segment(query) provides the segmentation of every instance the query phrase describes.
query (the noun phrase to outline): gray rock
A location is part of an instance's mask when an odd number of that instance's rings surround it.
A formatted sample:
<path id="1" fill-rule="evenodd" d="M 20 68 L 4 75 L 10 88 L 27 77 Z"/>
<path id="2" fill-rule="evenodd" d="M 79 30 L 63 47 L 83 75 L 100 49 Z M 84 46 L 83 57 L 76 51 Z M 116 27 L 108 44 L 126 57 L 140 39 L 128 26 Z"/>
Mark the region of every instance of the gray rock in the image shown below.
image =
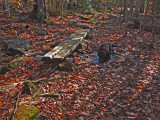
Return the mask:
<path id="1" fill-rule="evenodd" d="M 107 20 L 107 21 L 104 22 L 108 25 L 109 24 L 113 24 L 113 22 Z"/>
<path id="2" fill-rule="evenodd" d="M 91 28 L 87 25 L 80 23 L 76 25 L 80 27 L 83 29 L 89 29 Z"/>
<path id="3" fill-rule="evenodd" d="M 113 27 L 114 26 L 109 25 L 105 25 L 105 29 L 109 29 Z"/>
<path id="4" fill-rule="evenodd" d="M 82 27 L 80 28 L 84 29 L 90 29 L 90 27 L 89 26 L 82 23 L 78 23 L 77 21 L 71 21 L 67 24 L 70 26 Z"/>
<path id="5" fill-rule="evenodd" d="M 7 41 L 3 42 L 4 47 L 7 55 L 12 55 L 13 56 L 18 54 L 22 55 L 26 53 L 25 52 L 29 50 L 31 47 L 31 42 L 26 39 L 21 38 L 18 36 L 11 36 L 10 38 L 9 36 L 9 41 Z"/>
<path id="6" fill-rule="evenodd" d="M 77 21 L 71 21 L 67 24 L 70 26 L 76 26 L 77 25 Z"/>
<path id="7" fill-rule="evenodd" d="M 45 30 L 40 28 L 34 28 L 32 29 L 36 31 L 35 32 L 39 35 L 47 35 L 49 33 Z"/>

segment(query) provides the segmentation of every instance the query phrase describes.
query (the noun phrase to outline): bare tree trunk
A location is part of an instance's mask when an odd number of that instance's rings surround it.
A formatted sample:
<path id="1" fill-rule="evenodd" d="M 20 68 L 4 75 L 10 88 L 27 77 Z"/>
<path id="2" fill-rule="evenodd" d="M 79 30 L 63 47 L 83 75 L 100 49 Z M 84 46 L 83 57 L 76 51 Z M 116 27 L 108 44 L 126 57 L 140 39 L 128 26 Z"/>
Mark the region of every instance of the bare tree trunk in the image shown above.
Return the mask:
<path id="1" fill-rule="evenodd" d="M 134 0 L 130 0 L 130 12 L 131 20 L 135 19 L 134 18 L 134 13 L 133 8 L 134 4 Z"/>
<path id="2" fill-rule="evenodd" d="M 127 36 L 127 0 L 124 0 L 124 15 L 125 25 L 124 32 L 124 36 Z"/>
<path id="3" fill-rule="evenodd" d="M 136 0 L 135 13 L 135 17 L 138 17 L 139 13 L 140 0 Z"/>
<path id="4" fill-rule="evenodd" d="M 63 13 L 63 4 L 64 0 L 51 0 L 51 9 L 50 14 L 54 16 L 62 15 Z"/>
<path id="5" fill-rule="evenodd" d="M 35 19 L 40 22 L 44 22 L 47 16 L 47 14 L 45 0 L 36 0 L 36 3 L 33 7 L 33 11 L 32 18 Z"/>
<path id="6" fill-rule="evenodd" d="M 147 15 L 149 8 L 149 0 L 147 0 L 145 12 L 145 15 Z"/>
<path id="7" fill-rule="evenodd" d="M 82 7 L 85 7 L 86 5 L 86 0 L 82 0 Z"/>
<path id="8" fill-rule="evenodd" d="M 143 13 L 144 13 L 145 0 L 141 0 L 140 7 L 140 12 Z"/>
<path id="9" fill-rule="evenodd" d="M 37 0 L 37 20 L 40 22 L 44 22 L 44 18 L 45 19 L 47 15 L 46 16 L 46 11 L 45 0 Z"/>
<path id="10" fill-rule="evenodd" d="M 160 0 L 157 0 L 156 2 L 157 8 L 156 6 L 157 9 L 155 10 L 160 11 Z"/>
<path id="11" fill-rule="evenodd" d="M 10 4 L 9 0 L 5 0 L 5 6 L 7 13 L 8 11 L 8 16 L 10 17 L 11 16 L 10 9 Z"/>
<path id="12" fill-rule="evenodd" d="M 156 4 L 156 0 L 153 0 L 152 7 L 152 41 L 151 45 L 153 45 L 155 42 L 155 14 Z"/>
<path id="13" fill-rule="evenodd" d="M 53 15 L 56 13 L 56 1 L 55 0 L 51 0 L 51 9 L 50 14 Z"/>

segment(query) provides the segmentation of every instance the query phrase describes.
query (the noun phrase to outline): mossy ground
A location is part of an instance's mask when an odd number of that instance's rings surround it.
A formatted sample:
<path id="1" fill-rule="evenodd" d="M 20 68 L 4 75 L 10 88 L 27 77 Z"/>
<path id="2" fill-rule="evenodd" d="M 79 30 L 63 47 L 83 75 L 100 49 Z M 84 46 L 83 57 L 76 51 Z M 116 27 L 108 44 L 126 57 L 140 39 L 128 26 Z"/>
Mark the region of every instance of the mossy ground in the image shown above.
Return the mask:
<path id="1" fill-rule="evenodd" d="M 17 67 L 25 61 L 26 60 L 19 59 L 15 59 L 3 67 L 1 68 L 0 73 L 0 74 L 4 74 L 9 71 L 16 68 Z"/>
<path id="2" fill-rule="evenodd" d="M 73 72 L 73 68 L 76 70 L 79 68 L 75 65 L 71 67 L 68 67 L 67 65 L 64 64 L 61 64 L 59 65 L 58 70 L 60 70 L 60 71 L 65 71 L 65 72 Z M 72 68 L 72 67 L 74 67 Z"/>
<path id="3" fill-rule="evenodd" d="M 35 107 L 23 106 L 19 106 L 15 115 L 15 116 L 14 120 L 20 120 L 24 119 L 29 120 L 42 120 L 42 119 L 39 115 L 40 112 L 38 108 L 34 106 Z"/>

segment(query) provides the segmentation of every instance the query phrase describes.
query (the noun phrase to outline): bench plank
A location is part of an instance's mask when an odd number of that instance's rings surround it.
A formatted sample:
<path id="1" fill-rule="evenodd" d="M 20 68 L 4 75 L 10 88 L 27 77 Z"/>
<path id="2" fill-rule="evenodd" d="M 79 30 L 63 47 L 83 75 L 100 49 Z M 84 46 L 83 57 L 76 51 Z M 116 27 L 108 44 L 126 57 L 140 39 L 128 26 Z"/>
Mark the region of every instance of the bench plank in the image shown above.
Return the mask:
<path id="1" fill-rule="evenodd" d="M 80 29 L 76 31 L 72 34 L 71 34 L 69 38 L 61 43 L 50 51 L 45 55 L 42 58 L 43 61 L 58 63 L 62 62 L 61 61 L 75 50 L 86 36 L 87 34 L 90 30 L 88 29 Z"/>

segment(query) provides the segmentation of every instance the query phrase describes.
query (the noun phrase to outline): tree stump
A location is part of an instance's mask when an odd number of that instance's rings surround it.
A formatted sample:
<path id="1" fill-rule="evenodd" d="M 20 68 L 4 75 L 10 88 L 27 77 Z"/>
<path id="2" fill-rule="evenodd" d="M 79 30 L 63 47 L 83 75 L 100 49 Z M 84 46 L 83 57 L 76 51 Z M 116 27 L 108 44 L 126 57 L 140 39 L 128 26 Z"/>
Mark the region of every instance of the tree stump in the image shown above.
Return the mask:
<path id="1" fill-rule="evenodd" d="M 113 47 L 117 47 L 115 44 L 111 43 L 105 43 L 101 45 L 98 50 L 99 62 L 101 63 L 108 62 L 106 61 L 110 60 L 110 56 L 112 48 Z"/>

